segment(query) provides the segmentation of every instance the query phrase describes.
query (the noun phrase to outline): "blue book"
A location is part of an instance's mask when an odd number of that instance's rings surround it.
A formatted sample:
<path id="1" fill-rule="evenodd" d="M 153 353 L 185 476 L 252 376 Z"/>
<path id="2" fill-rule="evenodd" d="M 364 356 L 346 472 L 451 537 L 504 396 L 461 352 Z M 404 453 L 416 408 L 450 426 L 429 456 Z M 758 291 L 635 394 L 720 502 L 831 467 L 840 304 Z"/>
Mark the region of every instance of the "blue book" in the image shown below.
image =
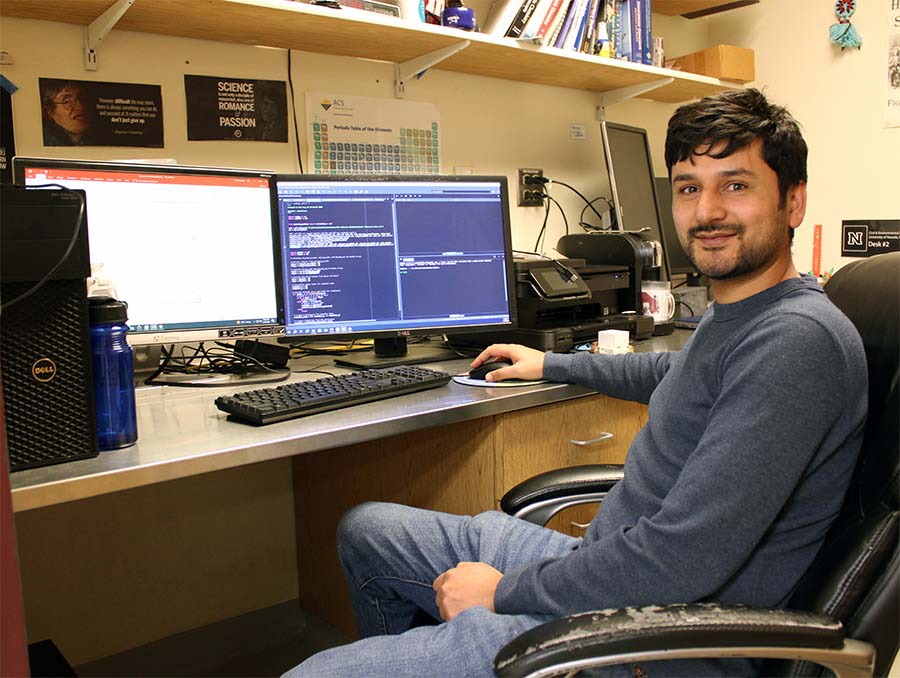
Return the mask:
<path id="1" fill-rule="evenodd" d="M 573 48 L 576 51 L 580 51 L 580 47 L 585 34 L 588 19 L 589 7 L 585 4 L 585 10 L 581 18 L 581 20 L 575 40 Z"/>
<path id="2" fill-rule="evenodd" d="M 619 28 L 616 46 L 616 57 L 625 60 L 631 60 L 631 4 L 632 0 L 618 0 L 617 4 L 618 22 Z"/>
<path id="3" fill-rule="evenodd" d="M 642 0 L 643 17 L 642 28 L 643 33 L 642 38 L 642 47 L 643 45 L 642 60 L 645 65 L 652 65 L 653 61 L 653 47 L 652 24 L 652 0 Z"/>
<path id="4" fill-rule="evenodd" d="M 631 47 L 629 60 L 636 63 L 643 63 L 643 46 L 642 42 L 643 34 L 643 23 L 642 0 L 630 0 L 631 18 L 631 28 L 630 32 L 631 42 Z"/>
<path id="5" fill-rule="evenodd" d="M 576 12 L 577 0 L 571 0 L 553 46 L 558 48 L 562 47 L 566 36 L 572 24 L 574 15 Z"/>
<path id="6" fill-rule="evenodd" d="M 584 14 L 586 11 L 586 0 L 577 0 L 572 12 L 572 20 L 568 27 L 562 43 L 561 48 L 565 50 L 573 50 L 575 45 L 579 27 L 581 25 Z"/>

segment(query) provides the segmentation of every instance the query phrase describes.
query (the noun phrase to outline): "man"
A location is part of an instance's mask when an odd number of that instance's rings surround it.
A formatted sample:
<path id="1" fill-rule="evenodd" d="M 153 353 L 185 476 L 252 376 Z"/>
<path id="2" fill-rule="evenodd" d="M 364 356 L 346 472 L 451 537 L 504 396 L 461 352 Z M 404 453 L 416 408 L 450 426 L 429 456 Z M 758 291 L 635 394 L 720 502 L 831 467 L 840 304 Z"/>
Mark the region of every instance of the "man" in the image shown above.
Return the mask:
<path id="1" fill-rule="evenodd" d="M 44 146 L 64 146 L 81 145 L 85 143 L 85 137 L 89 130 L 91 122 L 89 113 L 84 101 L 80 85 L 77 82 L 47 79 L 42 81 L 41 90 L 41 103 L 42 109 Z"/>
<path id="2" fill-rule="evenodd" d="M 567 614 L 622 606 L 704 601 L 782 606 L 816 554 L 839 508 L 861 444 L 866 408 L 866 366 L 861 342 L 851 323 L 827 300 L 815 280 L 799 276 L 790 257 L 791 232 L 801 224 L 806 206 L 806 147 L 794 118 L 754 89 L 728 92 L 680 107 L 671 119 L 666 140 L 666 161 L 673 188 L 673 211 L 681 243 L 698 269 L 709 278 L 716 300 L 682 352 L 611 356 L 546 354 L 516 345 L 492 345 L 473 361 L 474 367 L 492 357 L 509 358 L 513 365 L 490 373 L 490 380 L 540 377 L 586 385 L 609 395 L 649 403 L 649 421 L 631 444 L 623 480 L 610 492 L 582 541 L 496 513 L 462 518 L 387 504 L 366 504 L 350 511 L 340 525 L 339 552 L 347 575 L 362 641 L 315 655 L 289 676 L 490 676 L 492 659 L 501 646 L 527 628 Z M 603 676 L 754 675 L 759 665 L 751 660 L 684 660 L 601 669 Z M 426 615 L 444 621 L 436 626 L 416 626 Z"/>

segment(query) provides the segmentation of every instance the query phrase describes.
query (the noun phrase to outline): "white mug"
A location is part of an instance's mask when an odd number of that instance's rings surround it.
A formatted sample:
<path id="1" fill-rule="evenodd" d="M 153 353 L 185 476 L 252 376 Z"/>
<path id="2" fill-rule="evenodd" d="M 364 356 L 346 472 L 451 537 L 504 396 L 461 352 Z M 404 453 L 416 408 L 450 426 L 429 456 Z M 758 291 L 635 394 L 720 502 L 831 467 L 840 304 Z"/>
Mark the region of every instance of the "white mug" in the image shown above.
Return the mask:
<path id="1" fill-rule="evenodd" d="M 671 287 L 669 281 L 642 281 L 642 302 L 644 315 L 652 315 L 656 323 L 665 323 L 670 321 L 674 318 L 676 306 L 674 297 L 671 291 Z"/>

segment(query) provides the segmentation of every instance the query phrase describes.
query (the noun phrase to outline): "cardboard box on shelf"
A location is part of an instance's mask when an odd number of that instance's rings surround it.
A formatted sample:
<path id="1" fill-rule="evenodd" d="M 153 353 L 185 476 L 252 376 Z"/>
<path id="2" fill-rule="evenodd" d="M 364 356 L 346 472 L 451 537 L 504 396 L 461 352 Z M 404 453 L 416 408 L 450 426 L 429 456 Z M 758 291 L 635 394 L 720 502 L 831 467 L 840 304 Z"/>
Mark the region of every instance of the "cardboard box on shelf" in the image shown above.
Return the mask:
<path id="1" fill-rule="evenodd" d="M 753 50 L 729 45 L 718 45 L 700 51 L 667 60 L 665 67 L 741 83 L 749 82 L 755 80 L 755 63 Z"/>

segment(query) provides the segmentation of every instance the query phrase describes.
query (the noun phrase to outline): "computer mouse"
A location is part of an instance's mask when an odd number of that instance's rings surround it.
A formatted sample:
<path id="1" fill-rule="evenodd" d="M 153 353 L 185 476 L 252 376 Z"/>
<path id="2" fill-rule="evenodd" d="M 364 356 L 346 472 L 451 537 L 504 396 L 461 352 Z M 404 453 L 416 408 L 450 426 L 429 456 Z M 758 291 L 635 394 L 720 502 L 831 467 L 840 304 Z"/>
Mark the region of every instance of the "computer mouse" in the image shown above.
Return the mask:
<path id="1" fill-rule="evenodd" d="M 490 362 L 486 362 L 479 366 L 470 370 L 468 376 L 472 379 L 484 380 L 488 373 L 501 368 L 507 367 L 512 365 L 511 361 L 503 359 L 497 359 Z"/>

